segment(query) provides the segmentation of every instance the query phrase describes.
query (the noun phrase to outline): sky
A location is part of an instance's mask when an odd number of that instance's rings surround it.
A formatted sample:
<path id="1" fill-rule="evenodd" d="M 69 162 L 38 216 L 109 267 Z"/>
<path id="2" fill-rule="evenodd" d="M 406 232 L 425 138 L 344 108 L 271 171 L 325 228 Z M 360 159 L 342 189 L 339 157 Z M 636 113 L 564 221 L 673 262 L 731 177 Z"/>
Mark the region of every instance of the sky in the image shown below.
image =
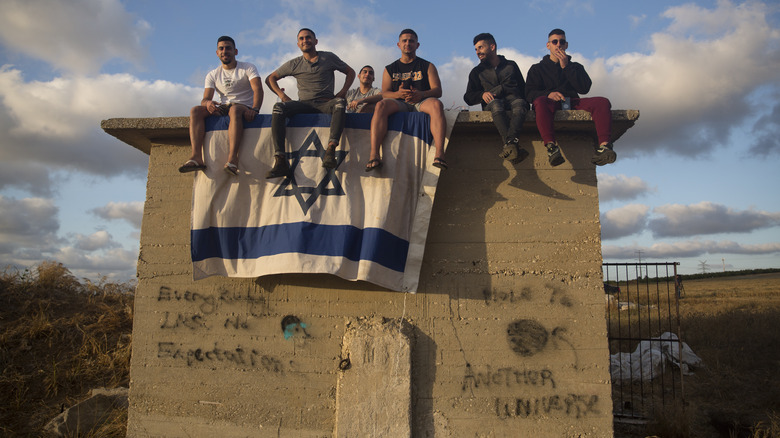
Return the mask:
<path id="1" fill-rule="evenodd" d="M 259 0 L 218 2 L 162 0 L 3 0 L 0 32 L 0 269 L 23 269 L 48 260 L 62 263 L 78 277 L 97 281 L 126 281 L 135 277 L 148 162 L 148 156 L 101 131 L 100 120 L 121 117 L 186 116 L 202 97 L 205 73 L 218 66 L 216 39 L 223 34 L 235 38 L 239 60 L 255 63 L 263 79 L 289 58 L 301 55 L 295 44 L 297 30 L 305 26 L 316 31 L 320 49 L 334 52 L 356 70 L 367 63 L 379 70 L 400 56 L 395 44 L 401 28 L 415 28 L 421 44 L 417 54 L 435 64 L 442 78 L 444 108 L 466 109 L 462 99 L 469 71 L 478 63 L 471 40 L 477 33 L 492 32 L 498 43 L 498 53 L 517 62 L 523 74 L 545 55 L 548 30 L 564 28 L 573 60 L 584 64 L 594 84 L 588 96 L 607 96 L 615 109 L 640 109 L 641 115 L 635 126 L 616 142 L 617 163 L 598 168 L 604 262 L 680 262 L 679 273 L 780 267 L 780 25 L 780 3 L 773 1 L 678 1 L 626 2 L 589 0 L 495 0 L 489 3 L 427 1 Z M 270 113 L 276 98 L 266 87 L 262 113 Z M 279 83 L 295 96 L 295 82 L 288 78 Z"/>

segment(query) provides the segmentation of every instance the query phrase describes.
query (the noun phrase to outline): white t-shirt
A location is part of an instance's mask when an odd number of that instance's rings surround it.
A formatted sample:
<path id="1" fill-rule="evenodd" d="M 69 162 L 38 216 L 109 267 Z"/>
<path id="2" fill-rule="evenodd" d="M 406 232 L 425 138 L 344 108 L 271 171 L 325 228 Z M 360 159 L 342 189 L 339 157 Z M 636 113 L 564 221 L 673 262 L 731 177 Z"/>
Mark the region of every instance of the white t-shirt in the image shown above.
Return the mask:
<path id="1" fill-rule="evenodd" d="M 224 104 L 229 103 L 240 103 L 251 108 L 253 104 L 253 100 L 254 94 L 250 84 L 251 79 L 260 77 L 255 66 L 250 63 L 237 61 L 237 66 L 233 69 L 227 70 L 220 66 L 208 73 L 205 80 L 205 88 L 215 89 L 220 98 L 220 103 Z"/>

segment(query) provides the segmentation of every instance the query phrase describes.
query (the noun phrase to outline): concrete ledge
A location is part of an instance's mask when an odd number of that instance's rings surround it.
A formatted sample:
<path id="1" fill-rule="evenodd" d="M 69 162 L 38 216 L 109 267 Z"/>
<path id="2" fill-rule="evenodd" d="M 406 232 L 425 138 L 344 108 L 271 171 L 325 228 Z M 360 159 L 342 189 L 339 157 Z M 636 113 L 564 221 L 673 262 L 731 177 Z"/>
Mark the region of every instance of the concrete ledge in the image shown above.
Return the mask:
<path id="1" fill-rule="evenodd" d="M 161 144 L 189 146 L 189 117 L 160 117 L 156 118 L 114 118 L 101 121 L 101 128 L 107 133 L 149 155 L 152 144 Z M 555 116 L 555 131 L 575 131 L 595 134 L 595 129 L 590 114 L 585 111 L 556 111 Z M 458 115 L 454 129 L 458 129 L 459 125 L 494 130 L 491 113 L 484 111 L 461 111 Z M 639 119 L 639 110 L 612 110 L 613 121 L 612 132 L 613 141 L 619 138 Z M 534 111 L 529 111 L 524 126 L 526 130 L 536 130 Z"/>

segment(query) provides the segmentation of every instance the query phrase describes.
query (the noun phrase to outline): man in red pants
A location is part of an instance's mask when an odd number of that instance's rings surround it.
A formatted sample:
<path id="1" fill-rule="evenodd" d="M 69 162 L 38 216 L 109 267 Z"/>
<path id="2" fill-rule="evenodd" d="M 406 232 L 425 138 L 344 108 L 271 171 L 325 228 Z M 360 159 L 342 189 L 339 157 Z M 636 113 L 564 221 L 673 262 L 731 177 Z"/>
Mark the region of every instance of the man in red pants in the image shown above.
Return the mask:
<path id="1" fill-rule="evenodd" d="M 564 52 L 568 47 L 564 30 L 554 28 L 548 35 L 547 48 L 551 53 L 530 68 L 526 80 L 525 89 L 526 99 L 532 102 L 536 115 L 537 127 L 547 149 L 549 162 L 553 166 L 557 166 L 565 162 L 555 139 L 553 128 L 554 111 L 562 109 L 583 110 L 590 112 L 595 124 L 598 138 L 598 145 L 591 162 L 599 166 L 615 162 L 616 157 L 611 140 L 611 105 L 609 99 L 602 97 L 580 98 L 579 94 L 586 94 L 590 89 L 592 81 L 581 64 L 571 61 L 571 57 Z"/>

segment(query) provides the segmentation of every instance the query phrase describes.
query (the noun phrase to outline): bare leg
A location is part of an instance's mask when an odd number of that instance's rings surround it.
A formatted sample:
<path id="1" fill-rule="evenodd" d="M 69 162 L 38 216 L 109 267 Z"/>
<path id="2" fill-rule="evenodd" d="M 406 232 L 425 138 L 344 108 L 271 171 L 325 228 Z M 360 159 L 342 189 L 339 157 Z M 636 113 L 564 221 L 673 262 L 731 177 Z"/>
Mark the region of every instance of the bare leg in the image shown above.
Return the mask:
<path id="1" fill-rule="evenodd" d="M 238 163 L 238 150 L 243 134 L 244 127 L 243 122 L 244 113 L 250 109 L 242 105 L 232 105 L 229 111 L 229 115 L 230 119 L 228 131 L 229 143 L 229 149 L 228 162 L 237 165 Z"/>
<path id="2" fill-rule="evenodd" d="M 431 117 L 431 133 L 434 140 L 436 151 L 435 159 L 436 158 L 444 159 L 444 146 L 446 127 L 445 117 L 442 102 L 438 99 L 428 99 L 420 105 L 420 111 L 427 114 Z"/>
<path id="3" fill-rule="evenodd" d="M 209 116 L 210 114 L 205 106 L 196 106 L 191 109 L 190 116 L 190 124 L 189 129 L 192 148 L 192 153 L 190 159 L 195 161 L 200 165 L 204 164 L 202 152 L 205 134 L 205 118 Z"/>
<path id="4" fill-rule="evenodd" d="M 374 114 L 371 121 L 370 137 L 371 143 L 371 148 L 369 160 L 379 159 L 380 155 L 379 150 L 383 140 L 387 133 L 388 125 L 388 117 L 399 110 L 398 106 L 393 99 L 384 99 L 377 103 Z"/>

